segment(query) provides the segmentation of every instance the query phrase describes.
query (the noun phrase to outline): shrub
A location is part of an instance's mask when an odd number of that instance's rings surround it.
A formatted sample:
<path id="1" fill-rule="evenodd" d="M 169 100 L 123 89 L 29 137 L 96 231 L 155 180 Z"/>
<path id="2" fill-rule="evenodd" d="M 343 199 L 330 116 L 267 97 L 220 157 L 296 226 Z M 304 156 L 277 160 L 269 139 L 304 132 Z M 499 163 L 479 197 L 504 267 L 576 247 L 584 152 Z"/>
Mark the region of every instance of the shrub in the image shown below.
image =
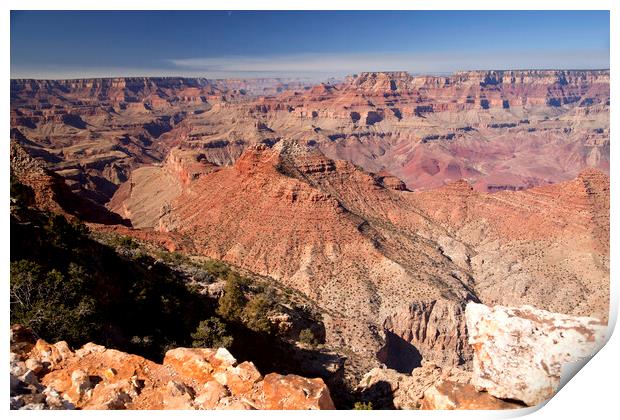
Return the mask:
<path id="1" fill-rule="evenodd" d="M 356 410 L 373 410 L 372 403 L 373 402 L 361 402 L 357 401 L 359 402 L 355 402 L 353 409 Z"/>
<path id="2" fill-rule="evenodd" d="M 224 288 L 223 294 L 219 299 L 217 313 L 225 319 L 229 321 L 238 322 L 242 321 L 243 312 L 247 299 L 243 292 L 243 288 L 247 283 L 245 280 L 235 273 L 230 272 L 227 277 L 226 284 Z"/>
<path id="3" fill-rule="evenodd" d="M 120 243 L 130 247 L 139 246 L 129 252 L 94 241 L 83 226 L 70 224 L 64 217 L 20 207 L 11 211 L 11 322 L 29 326 L 42 338 L 48 341 L 66 340 L 71 346 L 78 347 L 90 341 L 154 359 L 160 358 L 169 346 L 190 346 L 192 341 L 191 335 L 199 321 L 212 315 L 215 309 L 212 301 L 187 287 L 186 278 L 166 264 L 154 264 L 154 260 L 141 250 L 140 245 L 129 238 L 120 239 Z"/>
<path id="4" fill-rule="evenodd" d="M 46 272 L 39 264 L 26 260 L 19 260 L 11 263 L 11 285 L 10 289 L 11 303 L 11 322 L 16 322 L 29 326 L 39 335 L 44 335 L 53 341 L 67 340 L 71 342 L 87 340 L 97 329 L 95 321 L 96 311 L 96 304 L 91 292 L 91 282 L 82 268 L 74 264 L 70 264 L 66 276 L 55 269 Z"/>
<path id="5" fill-rule="evenodd" d="M 113 240 L 111 241 L 111 245 L 116 248 L 123 248 L 133 250 L 133 249 L 137 249 L 139 246 L 137 242 L 130 237 L 126 236 L 124 236 L 118 235 L 120 236 L 115 236 Z"/>
<path id="6" fill-rule="evenodd" d="M 193 340 L 192 345 L 193 347 L 202 348 L 211 348 L 224 347 L 228 348 L 232 345 L 233 337 L 227 334 L 227 329 L 225 324 L 217 317 L 211 317 L 211 318 L 201 321 L 195 332 L 191 334 Z"/>
<path id="7" fill-rule="evenodd" d="M 216 260 L 209 260 L 202 265 L 203 269 L 208 272 L 212 275 L 219 278 L 225 278 L 230 274 L 230 270 L 226 264 L 220 261 Z"/>
<path id="8" fill-rule="evenodd" d="M 259 294 L 252 296 L 243 310 L 242 317 L 245 325 L 252 330 L 256 332 L 271 332 L 271 324 L 268 317 L 273 307 L 274 302 L 271 294 L 264 292 Z"/>
<path id="9" fill-rule="evenodd" d="M 308 328 L 304 329 L 302 329 L 299 334 L 299 342 L 300 342 L 304 344 L 315 346 L 314 345 L 318 344 L 318 342 L 313 332 Z"/>

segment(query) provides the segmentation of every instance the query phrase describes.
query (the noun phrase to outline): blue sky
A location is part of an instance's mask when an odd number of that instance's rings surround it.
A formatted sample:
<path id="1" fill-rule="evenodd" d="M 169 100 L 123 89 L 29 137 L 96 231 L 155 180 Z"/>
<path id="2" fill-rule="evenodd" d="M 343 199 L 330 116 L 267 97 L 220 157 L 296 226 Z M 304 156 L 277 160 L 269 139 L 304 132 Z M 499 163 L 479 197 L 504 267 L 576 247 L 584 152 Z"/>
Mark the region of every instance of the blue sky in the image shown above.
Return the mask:
<path id="1" fill-rule="evenodd" d="M 564 68 L 609 68 L 609 11 L 313 11 L 309 12 L 237 11 L 104 11 L 82 12 L 52 11 L 11 11 L 11 77 L 35 77 L 39 78 L 176 75 L 216 77 L 258 77 L 267 76 L 325 78 L 363 71 L 404 70 L 416 73 L 438 73 L 469 69 Z"/>

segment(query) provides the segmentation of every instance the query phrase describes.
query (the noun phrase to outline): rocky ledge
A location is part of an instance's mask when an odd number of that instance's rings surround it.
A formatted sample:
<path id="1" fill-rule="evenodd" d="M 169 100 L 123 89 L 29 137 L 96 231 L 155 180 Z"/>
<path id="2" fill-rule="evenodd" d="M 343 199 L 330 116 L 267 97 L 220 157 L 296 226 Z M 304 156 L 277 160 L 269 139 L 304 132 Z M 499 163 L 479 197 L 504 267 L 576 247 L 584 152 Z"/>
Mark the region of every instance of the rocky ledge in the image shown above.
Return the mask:
<path id="1" fill-rule="evenodd" d="M 272 373 L 263 376 L 251 362 L 238 363 L 226 349 L 190 348 L 176 348 L 167 352 L 161 365 L 144 358 L 90 343 L 73 352 L 65 342 L 50 344 L 41 339 L 36 340 L 27 328 L 15 324 L 11 330 L 11 409 L 253 409 L 335 409 L 329 391 L 322 379 L 310 379 L 294 375 L 283 375 Z"/>
<path id="2" fill-rule="evenodd" d="M 11 329 L 11 409 L 335 409 L 329 391 L 322 379 L 310 379 L 295 375 L 268 374 L 264 377 L 250 361 L 238 363 L 226 349 L 180 348 L 168 350 L 161 365 L 140 357 L 90 343 L 73 352 L 64 341 L 53 344 L 34 338 L 30 330 L 15 324 Z M 473 353 L 473 370 L 438 364 L 425 360 L 408 375 L 383 367 L 374 368 L 363 377 L 354 393 L 362 403 L 372 402 L 373 408 L 420 409 L 515 409 L 540 404 L 552 397 L 558 389 L 564 365 L 594 355 L 604 343 L 607 330 L 605 323 L 595 318 L 570 316 L 537 309 L 530 306 L 515 308 L 500 306 L 491 307 L 471 302 L 465 308 L 468 341 Z"/>

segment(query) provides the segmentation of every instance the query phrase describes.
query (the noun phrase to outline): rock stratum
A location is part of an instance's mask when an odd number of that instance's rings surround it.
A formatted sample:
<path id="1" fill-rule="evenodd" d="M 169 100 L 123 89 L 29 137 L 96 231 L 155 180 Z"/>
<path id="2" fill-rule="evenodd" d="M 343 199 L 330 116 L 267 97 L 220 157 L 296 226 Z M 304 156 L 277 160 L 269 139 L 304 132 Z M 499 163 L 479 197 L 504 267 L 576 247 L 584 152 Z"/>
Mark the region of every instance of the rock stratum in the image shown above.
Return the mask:
<path id="1" fill-rule="evenodd" d="M 411 189 L 430 189 L 464 177 L 479 191 L 517 190 L 573 178 L 587 166 L 609 172 L 609 71 L 520 70 L 516 71 L 461 72 L 448 76 L 413 76 L 404 72 L 362 73 L 339 83 L 312 85 L 298 81 L 258 80 L 253 81 L 168 78 L 130 78 L 66 80 L 11 80 L 11 136 L 22 139 L 33 155 L 45 157 L 52 169 L 65 178 L 75 192 L 104 205 L 134 169 L 143 165 L 164 161 L 171 147 L 201 151 L 206 161 L 219 165 L 232 163 L 252 144 L 273 144 L 283 139 L 295 139 L 315 145 L 330 158 L 347 160 L 375 174 L 384 170 L 400 178 Z"/>

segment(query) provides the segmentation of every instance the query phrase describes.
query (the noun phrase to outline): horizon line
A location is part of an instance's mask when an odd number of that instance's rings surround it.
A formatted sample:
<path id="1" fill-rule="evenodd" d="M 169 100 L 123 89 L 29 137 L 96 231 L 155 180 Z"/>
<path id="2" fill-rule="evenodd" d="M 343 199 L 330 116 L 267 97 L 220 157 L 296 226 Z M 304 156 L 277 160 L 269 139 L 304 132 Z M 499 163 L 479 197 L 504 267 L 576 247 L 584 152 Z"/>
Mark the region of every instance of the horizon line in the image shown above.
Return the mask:
<path id="1" fill-rule="evenodd" d="M 307 76 L 271 76 L 239 77 L 235 76 L 227 77 L 190 76 L 182 75 L 154 75 L 148 76 L 144 75 L 138 76 L 116 75 L 114 76 L 96 76 L 51 78 L 43 77 L 10 77 L 11 81 L 27 80 L 42 81 L 60 81 L 83 80 L 94 80 L 99 79 L 103 80 L 122 79 L 193 79 L 216 80 L 230 80 L 234 79 L 243 80 L 256 80 L 261 79 L 284 80 L 310 80 L 314 78 Z M 385 74 L 394 73 L 406 73 L 414 77 L 435 76 L 447 76 L 465 72 L 490 72 L 545 71 L 610 71 L 610 67 L 604 68 L 550 68 L 516 68 L 494 69 L 464 69 L 452 71 L 423 72 L 419 73 L 403 70 L 371 70 L 348 74 L 343 77 L 352 77 L 367 73 L 381 73 Z M 343 76 L 327 76 L 327 79 L 333 78 L 337 79 Z M 255 73 L 251 71 L 247 73 Z"/>

